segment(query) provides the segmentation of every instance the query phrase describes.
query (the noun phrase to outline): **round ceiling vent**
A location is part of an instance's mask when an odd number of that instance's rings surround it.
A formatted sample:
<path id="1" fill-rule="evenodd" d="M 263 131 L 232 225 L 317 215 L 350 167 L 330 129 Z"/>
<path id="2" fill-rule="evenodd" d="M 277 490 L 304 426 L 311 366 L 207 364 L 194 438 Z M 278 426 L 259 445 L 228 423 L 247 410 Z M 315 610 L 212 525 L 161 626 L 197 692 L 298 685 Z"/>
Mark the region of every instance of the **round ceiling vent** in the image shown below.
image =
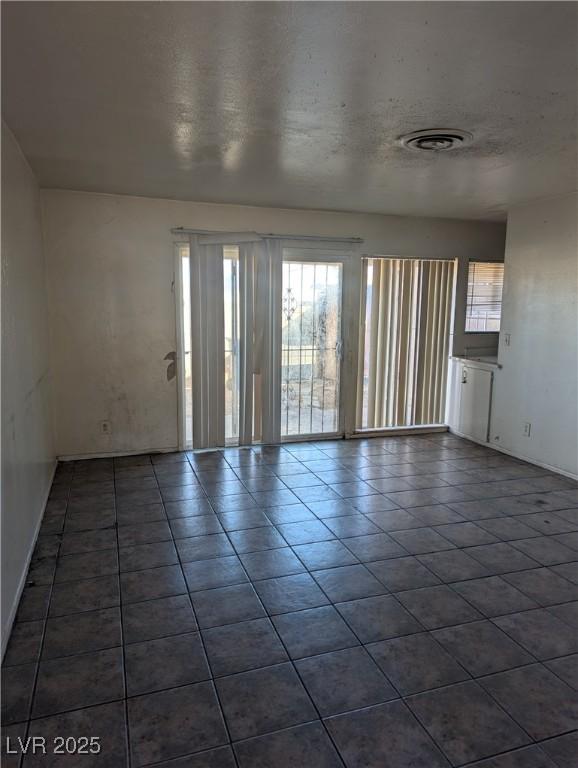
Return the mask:
<path id="1" fill-rule="evenodd" d="M 465 131 L 453 129 L 430 129 L 410 133 L 400 137 L 399 142 L 403 146 L 413 150 L 434 151 L 446 151 L 456 149 L 464 146 L 470 142 L 473 138 L 472 134 Z"/>

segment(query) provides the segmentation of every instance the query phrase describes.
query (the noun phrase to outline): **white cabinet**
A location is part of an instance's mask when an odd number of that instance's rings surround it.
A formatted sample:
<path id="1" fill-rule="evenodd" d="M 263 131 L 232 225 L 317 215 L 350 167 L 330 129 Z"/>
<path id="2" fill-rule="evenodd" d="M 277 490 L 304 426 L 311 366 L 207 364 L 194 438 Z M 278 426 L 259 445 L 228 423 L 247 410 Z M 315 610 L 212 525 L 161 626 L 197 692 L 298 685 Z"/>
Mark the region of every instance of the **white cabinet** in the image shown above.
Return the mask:
<path id="1" fill-rule="evenodd" d="M 452 362 L 452 374 L 450 378 L 450 386 L 448 408 L 448 422 L 451 429 L 459 434 L 481 442 L 488 442 L 493 376 L 493 370 L 454 358 Z"/>

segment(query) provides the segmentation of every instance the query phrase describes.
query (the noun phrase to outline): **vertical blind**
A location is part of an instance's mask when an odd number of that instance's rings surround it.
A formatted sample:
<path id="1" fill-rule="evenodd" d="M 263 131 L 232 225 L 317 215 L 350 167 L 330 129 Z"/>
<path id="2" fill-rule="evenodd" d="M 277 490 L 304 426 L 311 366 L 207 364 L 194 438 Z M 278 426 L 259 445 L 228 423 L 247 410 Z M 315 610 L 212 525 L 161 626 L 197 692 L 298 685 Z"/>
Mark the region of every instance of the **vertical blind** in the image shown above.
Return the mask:
<path id="1" fill-rule="evenodd" d="M 362 318 L 358 375 L 357 428 L 367 429 L 444 423 L 444 414 L 454 276 L 453 261 L 435 261 L 412 259 L 368 258 L 363 260 Z"/>
<path id="2" fill-rule="evenodd" d="M 192 405 L 192 424 L 193 446 L 202 448 L 219 445 L 225 431 L 224 406 L 224 390 L 220 384 L 224 379 L 224 316 L 222 247 L 214 244 L 200 244 L 198 235 L 193 235 L 190 239 L 191 345 L 191 374 L 193 394 Z"/>
<path id="3" fill-rule="evenodd" d="M 278 241 L 246 233 L 225 233 L 221 235 L 204 236 L 193 234 L 189 238 L 190 258 L 191 330 L 192 435 L 193 448 L 211 448 L 226 445 L 225 403 L 224 284 L 223 261 L 225 250 L 238 250 L 238 280 L 239 326 L 231 343 L 238 344 L 238 445 L 250 445 L 255 436 L 268 443 L 280 442 L 280 388 L 282 247 Z"/>

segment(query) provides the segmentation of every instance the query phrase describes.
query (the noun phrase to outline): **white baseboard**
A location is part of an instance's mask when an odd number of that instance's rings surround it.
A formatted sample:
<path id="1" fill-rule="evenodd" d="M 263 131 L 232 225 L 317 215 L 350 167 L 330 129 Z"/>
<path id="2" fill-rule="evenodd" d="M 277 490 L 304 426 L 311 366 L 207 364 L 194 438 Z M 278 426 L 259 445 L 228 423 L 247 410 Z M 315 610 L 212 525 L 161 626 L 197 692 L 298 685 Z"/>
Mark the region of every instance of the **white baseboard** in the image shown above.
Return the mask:
<path id="1" fill-rule="evenodd" d="M 59 455 L 56 460 L 65 462 L 69 461 L 104 458 L 111 458 L 129 456 L 136 456 L 141 455 L 177 452 L 180 450 L 176 447 L 150 448 L 139 450 L 134 450 L 107 452 L 102 452 L 79 454 L 73 454 Z"/>
<path id="2" fill-rule="evenodd" d="M 43 501 L 35 528 L 33 536 L 21 575 L 17 590 L 9 613 L 7 622 L 5 627 L 3 627 L 2 646 L 0 656 L 3 659 L 7 647 L 22 594 L 26 581 L 31 560 L 36 544 L 54 478 L 58 462 L 55 459 L 50 475 L 48 484 L 45 490 Z"/>
<path id="3" fill-rule="evenodd" d="M 497 451 L 572 479 L 578 480 L 578 475 L 518 453 L 506 449 L 492 443 L 477 440 L 446 425 L 425 426 L 396 428 L 388 428 L 380 430 L 366 430 L 344 435 L 346 439 L 368 438 L 369 437 L 413 435 L 444 432 L 448 432 L 477 444 Z M 109 458 L 140 455 L 176 452 L 180 450 L 176 447 L 151 448 L 143 450 L 131 451 L 122 451 L 103 453 L 75 454 L 58 456 L 57 461 L 68 461 L 103 458 Z M 324 436 L 317 435 L 312 438 L 301 438 L 297 436 L 289 442 L 301 442 L 320 441 Z M 335 440 L 341 437 L 331 436 L 326 438 Z"/>
<path id="4" fill-rule="evenodd" d="M 351 434 L 347 434 L 345 438 L 352 439 L 378 437 L 422 435 L 447 432 L 450 430 L 447 425 L 437 425 L 421 425 L 402 427 L 393 427 L 357 430 Z"/>
<path id="5" fill-rule="evenodd" d="M 449 432 L 472 442 L 491 449 L 520 460 L 574 480 L 578 480 L 578 475 L 567 471 L 555 466 L 545 463 L 524 455 L 504 448 L 493 443 L 477 440 L 458 431 L 450 427 Z"/>

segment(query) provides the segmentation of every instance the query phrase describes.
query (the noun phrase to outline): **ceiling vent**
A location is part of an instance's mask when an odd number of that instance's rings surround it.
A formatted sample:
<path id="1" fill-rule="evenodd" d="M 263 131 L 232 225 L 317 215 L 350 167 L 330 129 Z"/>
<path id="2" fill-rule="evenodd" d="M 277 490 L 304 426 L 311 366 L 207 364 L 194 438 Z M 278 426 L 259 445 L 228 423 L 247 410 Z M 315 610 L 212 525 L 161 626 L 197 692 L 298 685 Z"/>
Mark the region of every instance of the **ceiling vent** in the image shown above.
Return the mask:
<path id="1" fill-rule="evenodd" d="M 410 133 L 400 137 L 398 141 L 404 147 L 414 150 L 419 150 L 433 152 L 453 150 L 462 147 L 471 142 L 473 138 L 472 134 L 465 131 L 450 129 L 430 129 Z"/>

